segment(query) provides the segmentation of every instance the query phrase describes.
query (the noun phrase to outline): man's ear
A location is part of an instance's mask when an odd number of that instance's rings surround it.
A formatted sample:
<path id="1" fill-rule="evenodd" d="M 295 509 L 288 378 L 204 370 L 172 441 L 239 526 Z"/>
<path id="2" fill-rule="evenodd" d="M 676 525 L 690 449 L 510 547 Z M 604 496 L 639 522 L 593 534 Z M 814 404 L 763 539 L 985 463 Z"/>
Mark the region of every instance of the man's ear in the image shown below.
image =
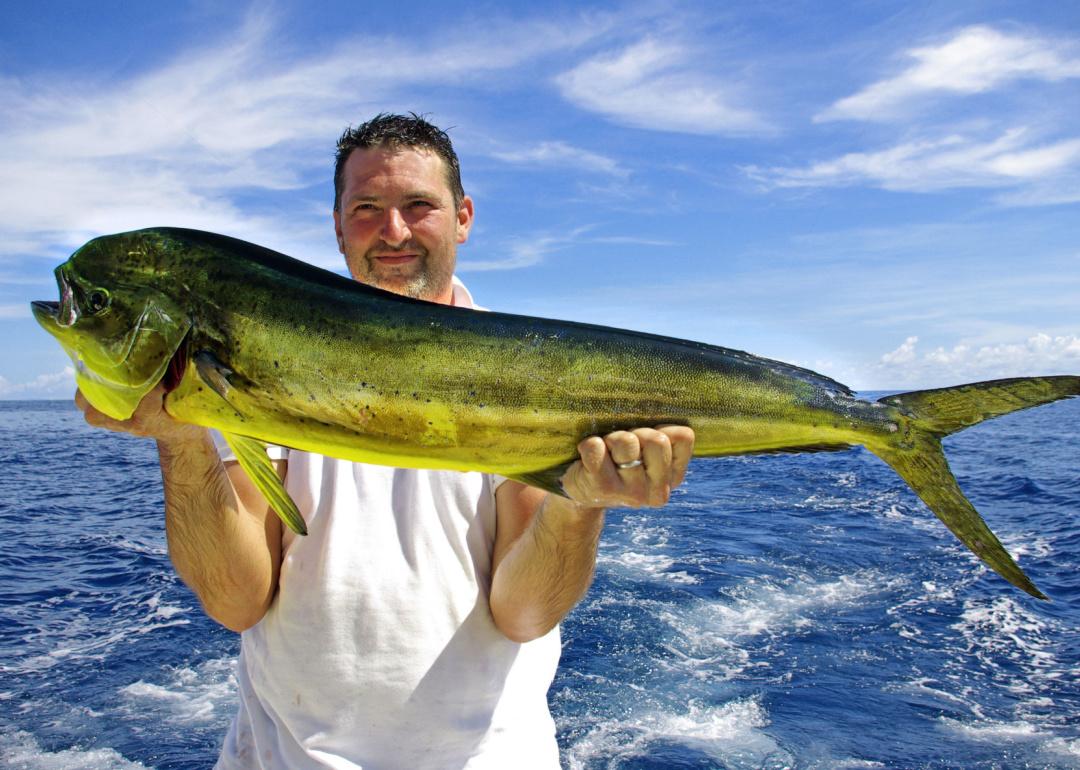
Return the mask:
<path id="1" fill-rule="evenodd" d="M 345 251 L 344 239 L 341 227 L 341 220 L 340 213 L 336 208 L 333 212 L 335 234 L 339 250 L 340 253 L 344 255 Z"/>
<path id="2" fill-rule="evenodd" d="M 474 212 L 473 201 L 469 196 L 465 196 L 460 205 L 457 212 L 457 236 L 456 243 L 461 244 L 466 243 L 474 218 Z"/>

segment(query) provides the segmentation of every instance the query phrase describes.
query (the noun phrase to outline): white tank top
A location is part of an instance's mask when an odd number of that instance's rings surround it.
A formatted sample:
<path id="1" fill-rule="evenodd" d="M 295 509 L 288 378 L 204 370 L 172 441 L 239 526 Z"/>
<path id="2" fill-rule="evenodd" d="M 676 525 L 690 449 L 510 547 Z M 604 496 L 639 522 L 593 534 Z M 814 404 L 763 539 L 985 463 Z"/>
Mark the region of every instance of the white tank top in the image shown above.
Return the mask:
<path id="1" fill-rule="evenodd" d="M 546 697 L 561 651 L 558 629 L 527 645 L 511 642 L 495 628 L 489 608 L 490 558 L 495 530 L 494 477 L 485 474 L 401 469 L 362 465 L 296 451 L 289 453 L 286 487 L 306 516 L 309 534 L 303 538 L 285 530 L 278 592 L 263 621 L 243 633 L 238 672 L 240 710 L 225 740 L 217 769 L 264 768 L 268 770 L 422 768 L 559 768 L 557 748 Z"/>
<path id="2" fill-rule="evenodd" d="M 556 770 L 559 766 L 555 729 L 546 698 L 561 652 L 559 628 L 526 645 L 511 642 L 495 627 L 488 604 L 495 528 L 495 489 L 502 479 L 486 474 L 404 469 L 358 464 L 297 451 L 289 452 L 286 487 L 306 519 L 309 535 L 300 538 L 285 528 L 278 591 L 264 619 L 243 634 L 238 669 L 240 709 L 226 737 L 216 770 L 306 770 L 310 768 L 401 770 Z M 472 306 L 472 297 L 455 278 L 454 305 Z"/>

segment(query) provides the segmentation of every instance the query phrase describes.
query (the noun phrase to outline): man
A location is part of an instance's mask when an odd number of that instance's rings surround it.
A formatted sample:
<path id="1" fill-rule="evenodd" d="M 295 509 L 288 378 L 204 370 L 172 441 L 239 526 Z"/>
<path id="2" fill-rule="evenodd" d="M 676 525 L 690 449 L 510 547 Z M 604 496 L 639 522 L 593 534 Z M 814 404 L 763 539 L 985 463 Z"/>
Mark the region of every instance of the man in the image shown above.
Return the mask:
<path id="1" fill-rule="evenodd" d="M 692 430 L 677 426 L 622 431 L 581 441 L 579 458 L 562 477 L 567 499 L 487 474 L 401 469 L 356 464 L 296 451 L 275 454 L 275 465 L 308 523 L 308 537 L 285 532 L 259 492 L 226 453 L 223 463 L 207 430 L 175 422 L 164 412 L 160 388 L 145 399 L 131 420 L 119 424 L 77 400 L 91 424 L 157 438 L 164 483 L 169 558 L 213 619 L 243 634 L 238 675 L 241 707 L 223 746 L 218 768 L 558 768 L 557 749 L 546 697 L 560 653 L 558 625 L 591 583 L 605 506 L 663 505 L 684 476 L 694 443 Z M 474 217 L 473 201 L 462 190 L 457 158 L 446 134 L 417 116 L 382 115 L 344 134 L 338 144 L 333 215 L 338 245 L 355 280 L 431 302 L 471 306 L 471 296 L 454 277 L 456 246 L 466 242 Z"/>

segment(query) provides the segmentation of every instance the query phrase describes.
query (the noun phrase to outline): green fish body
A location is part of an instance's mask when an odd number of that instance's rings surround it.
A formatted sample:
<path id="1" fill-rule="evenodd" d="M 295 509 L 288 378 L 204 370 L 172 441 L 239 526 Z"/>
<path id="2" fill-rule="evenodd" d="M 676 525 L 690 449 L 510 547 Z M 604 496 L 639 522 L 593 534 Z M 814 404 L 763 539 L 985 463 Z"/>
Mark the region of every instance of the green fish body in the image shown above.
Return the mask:
<path id="1" fill-rule="evenodd" d="M 698 456 L 831 450 L 863 445 L 890 464 L 963 542 L 1011 583 L 1041 597 L 960 491 L 941 451 L 940 437 L 994 416 L 1080 394 L 1080 376 L 1002 380 L 892 396 L 873 402 L 858 399 L 847 387 L 809 370 L 716 346 L 599 326 L 451 307 L 387 293 L 246 242 L 199 231 L 159 228 L 96 238 L 56 269 L 62 301 L 33 303 L 36 320 L 59 340 L 75 363 L 78 386 L 97 409 L 117 419 L 129 418 L 143 396 L 164 379 L 167 387 L 166 410 L 176 419 L 220 430 L 237 451 L 238 458 L 289 526 L 303 532 L 303 522 L 257 442 L 266 442 L 355 461 L 405 467 L 496 472 L 553 491 L 583 437 L 662 423 L 693 427 Z"/>

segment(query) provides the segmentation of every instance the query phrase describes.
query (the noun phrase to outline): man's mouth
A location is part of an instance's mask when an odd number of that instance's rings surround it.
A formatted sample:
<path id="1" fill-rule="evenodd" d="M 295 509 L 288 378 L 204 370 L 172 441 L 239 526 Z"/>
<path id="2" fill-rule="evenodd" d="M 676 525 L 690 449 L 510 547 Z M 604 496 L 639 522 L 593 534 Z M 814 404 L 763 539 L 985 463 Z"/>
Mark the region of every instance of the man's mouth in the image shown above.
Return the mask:
<path id="1" fill-rule="evenodd" d="M 377 255 L 373 258 L 380 264 L 387 265 L 399 265 L 406 264 L 418 258 L 419 255 L 410 253 L 409 254 Z"/>

